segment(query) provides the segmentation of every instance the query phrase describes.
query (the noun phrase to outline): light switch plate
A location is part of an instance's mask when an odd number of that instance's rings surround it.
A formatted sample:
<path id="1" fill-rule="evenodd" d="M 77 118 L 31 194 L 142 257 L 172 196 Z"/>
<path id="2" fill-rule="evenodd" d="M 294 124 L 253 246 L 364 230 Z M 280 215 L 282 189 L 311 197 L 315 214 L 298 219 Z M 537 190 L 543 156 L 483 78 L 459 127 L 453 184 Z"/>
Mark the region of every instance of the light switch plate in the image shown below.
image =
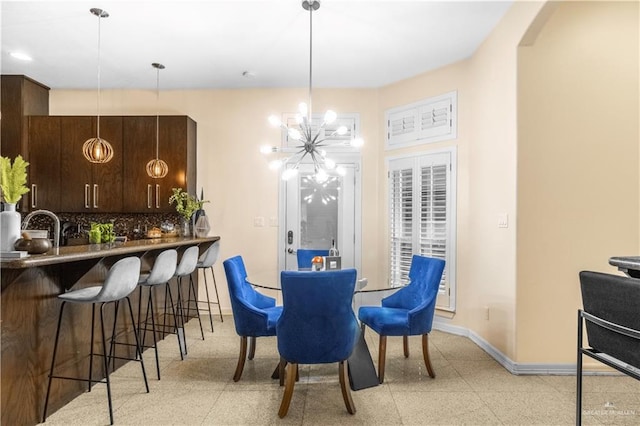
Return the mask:
<path id="1" fill-rule="evenodd" d="M 260 216 L 254 218 L 254 227 L 264 227 L 265 225 L 265 218 Z"/>
<path id="2" fill-rule="evenodd" d="M 278 227 L 278 218 L 273 216 L 269 218 L 269 226 L 272 227 Z"/>

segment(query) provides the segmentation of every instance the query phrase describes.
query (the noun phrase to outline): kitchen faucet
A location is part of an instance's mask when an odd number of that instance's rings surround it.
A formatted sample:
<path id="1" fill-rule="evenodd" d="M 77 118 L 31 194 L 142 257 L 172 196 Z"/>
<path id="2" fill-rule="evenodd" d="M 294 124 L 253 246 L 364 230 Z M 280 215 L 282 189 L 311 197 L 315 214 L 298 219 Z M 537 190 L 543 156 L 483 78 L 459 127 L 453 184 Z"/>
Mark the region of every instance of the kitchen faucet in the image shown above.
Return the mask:
<path id="1" fill-rule="evenodd" d="M 52 212 L 47 210 L 36 210 L 26 215 L 22 224 L 22 228 L 23 230 L 27 229 L 28 224 L 33 217 L 37 215 L 43 215 L 48 216 L 53 219 L 54 223 L 54 240 L 53 244 L 55 248 L 59 248 L 60 232 L 60 221 L 58 217 Z"/>

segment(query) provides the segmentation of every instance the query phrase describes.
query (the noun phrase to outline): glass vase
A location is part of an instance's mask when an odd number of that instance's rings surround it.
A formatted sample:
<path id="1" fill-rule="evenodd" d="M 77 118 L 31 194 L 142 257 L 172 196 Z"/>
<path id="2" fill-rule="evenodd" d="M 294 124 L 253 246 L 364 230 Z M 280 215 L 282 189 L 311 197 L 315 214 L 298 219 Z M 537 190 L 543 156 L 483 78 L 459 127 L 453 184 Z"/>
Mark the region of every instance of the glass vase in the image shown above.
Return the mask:
<path id="1" fill-rule="evenodd" d="M 201 214 L 198 218 L 195 225 L 194 230 L 195 236 L 198 238 L 202 238 L 207 237 L 209 232 L 211 228 L 207 217 L 205 214 Z"/>
<path id="2" fill-rule="evenodd" d="M 191 235 L 191 221 L 183 218 L 182 221 L 180 229 L 180 233 L 182 237 L 190 237 Z"/>

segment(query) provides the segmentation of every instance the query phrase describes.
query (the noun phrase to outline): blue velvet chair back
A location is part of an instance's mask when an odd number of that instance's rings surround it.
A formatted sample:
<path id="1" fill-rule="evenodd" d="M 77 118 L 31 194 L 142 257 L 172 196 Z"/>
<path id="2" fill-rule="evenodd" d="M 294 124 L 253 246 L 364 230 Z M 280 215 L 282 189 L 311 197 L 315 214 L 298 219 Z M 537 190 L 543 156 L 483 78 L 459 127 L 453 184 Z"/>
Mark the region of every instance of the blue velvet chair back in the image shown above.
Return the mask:
<path id="1" fill-rule="evenodd" d="M 400 308 L 409 310 L 409 335 L 418 335 L 428 333 L 431 331 L 438 291 L 445 264 L 445 260 L 417 255 L 413 255 L 409 275 L 410 283 L 405 287 L 388 297 L 382 300 L 382 307 Z"/>
<path id="2" fill-rule="evenodd" d="M 297 249 L 297 260 L 298 268 L 312 268 L 312 261 L 313 257 L 318 256 L 328 256 L 329 250 L 327 249 Z"/>
<path id="3" fill-rule="evenodd" d="M 236 331 L 241 336 L 250 336 L 254 337 L 265 336 L 271 336 L 275 334 L 275 322 L 277 318 L 273 319 L 264 309 L 275 307 L 275 299 L 264 295 L 256 291 L 247 280 L 247 274 L 243 260 L 241 256 L 236 256 L 224 261 L 223 263 L 226 274 Z"/>
<path id="4" fill-rule="evenodd" d="M 276 327 L 279 353 L 284 359 L 291 363 L 306 364 L 332 363 L 342 361 L 349 357 L 355 344 L 358 331 L 358 324 L 352 308 L 352 300 L 357 274 L 354 268 L 337 271 L 310 272 L 288 271 L 281 272 L 281 283 L 283 299 L 283 311 Z"/>

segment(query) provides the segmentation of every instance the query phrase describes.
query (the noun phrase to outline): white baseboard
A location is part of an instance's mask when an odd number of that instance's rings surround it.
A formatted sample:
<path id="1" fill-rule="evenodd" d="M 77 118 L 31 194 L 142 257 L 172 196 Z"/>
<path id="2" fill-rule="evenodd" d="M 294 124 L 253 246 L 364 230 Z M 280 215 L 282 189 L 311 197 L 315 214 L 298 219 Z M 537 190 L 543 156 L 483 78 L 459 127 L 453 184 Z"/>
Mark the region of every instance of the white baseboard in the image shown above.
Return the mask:
<path id="1" fill-rule="evenodd" d="M 516 363 L 472 330 L 462 327 L 450 324 L 448 319 L 435 316 L 433 324 L 433 329 L 461 336 L 467 337 L 476 344 L 493 358 L 507 370 L 514 375 L 576 375 L 576 363 L 566 364 L 521 363 Z M 615 375 L 622 374 L 612 370 L 610 371 L 583 371 L 583 375 Z"/>

